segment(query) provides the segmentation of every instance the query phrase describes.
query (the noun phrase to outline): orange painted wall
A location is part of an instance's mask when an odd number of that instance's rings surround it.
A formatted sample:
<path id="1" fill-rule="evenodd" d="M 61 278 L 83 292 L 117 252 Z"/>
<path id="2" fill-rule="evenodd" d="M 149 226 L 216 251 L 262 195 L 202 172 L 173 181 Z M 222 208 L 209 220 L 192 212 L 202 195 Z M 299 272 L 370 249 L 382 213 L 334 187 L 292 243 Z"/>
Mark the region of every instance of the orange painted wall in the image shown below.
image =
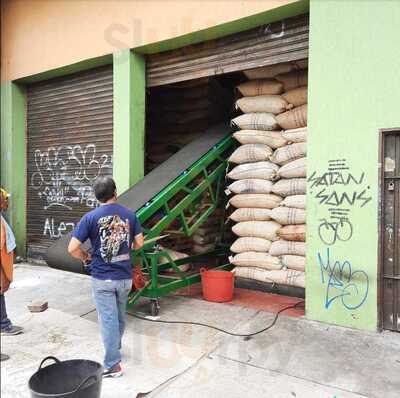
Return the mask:
<path id="1" fill-rule="evenodd" d="M 291 3 L 297 0 L 196 0 L 69 0 L 2 0 L 1 35 L 1 80 L 13 80 L 91 58 L 112 53 L 122 48 L 130 48 L 171 38 L 248 16 Z"/>

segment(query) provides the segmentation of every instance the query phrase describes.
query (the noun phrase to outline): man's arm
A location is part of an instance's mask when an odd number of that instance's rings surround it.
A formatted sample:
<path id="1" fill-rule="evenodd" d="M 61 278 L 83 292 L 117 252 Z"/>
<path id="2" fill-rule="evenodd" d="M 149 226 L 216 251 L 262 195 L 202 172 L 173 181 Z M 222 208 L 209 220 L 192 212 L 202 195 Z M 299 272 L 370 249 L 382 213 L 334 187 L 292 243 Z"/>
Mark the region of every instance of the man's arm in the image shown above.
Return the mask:
<path id="1" fill-rule="evenodd" d="M 135 250 L 139 250 L 142 246 L 143 248 L 144 242 L 144 237 L 142 233 L 138 233 L 140 234 L 135 235 L 134 240 L 132 245 L 132 249 Z"/>
<path id="2" fill-rule="evenodd" d="M 82 243 L 76 238 L 72 237 L 68 247 L 68 252 L 71 256 L 80 260 L 85 263 L 91 260 L 91 254 L 87 252 L 81 248 Z"/>
<path id="3" fill-rule="evenodd" d="M 135 250 L 139 250 L 144 244 L 144 237 L 142 232 L 142 228 L 136 214 L 134 214 L 134 219 L 132 225 L 131 233 L 134 237 L 132 244 L 132 249 Z"/>
<path id="4" fill-rule="evenodd" d="M 87 252 L 81 248 L 82 242 L 83 243 L 88 239 L 89 235 L 90 224 L 90 220 L 86 214 L 76 226 L 73 231 L 71 240 L 68 247 L 68 252 L 71 256 L 80 260 L 85 263 L 91 261 L 91 255 Z"/>

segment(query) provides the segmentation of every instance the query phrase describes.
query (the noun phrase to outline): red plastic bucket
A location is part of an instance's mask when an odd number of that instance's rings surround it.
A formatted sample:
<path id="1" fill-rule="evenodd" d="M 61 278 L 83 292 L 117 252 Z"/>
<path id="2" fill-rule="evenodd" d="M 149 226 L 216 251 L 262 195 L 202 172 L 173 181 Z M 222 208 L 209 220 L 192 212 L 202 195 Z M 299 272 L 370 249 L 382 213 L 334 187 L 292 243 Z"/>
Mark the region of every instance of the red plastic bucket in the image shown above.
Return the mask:
<path id="1" fill-rule="evenodd" d="M 234 273 L 227 271 L 219 271 L 207 270 L 203 267 L 200 271 L 202 284 L 203 296 L 205 300 L 215 302 L 227 302 L 233 300 L 234 284 Z"/>

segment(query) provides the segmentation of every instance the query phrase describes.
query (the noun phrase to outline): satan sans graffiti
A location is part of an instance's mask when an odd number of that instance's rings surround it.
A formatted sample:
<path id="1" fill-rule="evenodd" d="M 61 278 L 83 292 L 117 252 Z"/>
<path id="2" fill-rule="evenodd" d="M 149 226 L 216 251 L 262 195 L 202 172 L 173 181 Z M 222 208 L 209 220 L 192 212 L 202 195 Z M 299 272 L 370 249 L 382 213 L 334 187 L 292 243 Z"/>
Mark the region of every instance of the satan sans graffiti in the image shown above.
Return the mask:
<path id="1" fill-rule="evenodd" d="M 333 245 L 339 241 L 346 242 L 352 238 L 354 230 L 353 225 L 350 219 L 351 211 L 354 207 L 364 208 L 372 199 L 369 193 L 370 188 L 365 182 L 365 173 L 361 172 L 356 175 L 352 173 L 346 159 L 328 160 L 328 169 L 320 174 L 314 171 L 308 179 L 309 191 L 313 198 L 317 200 L 319 205 L 328 206 L 329 217 L 320 219 L 320 223 L 318 229 L 318 234 L 321 242 L 329 246 Z"/>
<path id="2" fill-rule="evenodd" d="M 319 200 L 319 204 L 337 207 L 345 205 L 350 206 L 358 206 L 363 207 L 372 200 L 369 192 L 370 186 L 365 187 L 365 173 L 363 172 L 357 175 L 352 174 L 345 159 L 329 160 L 329 164 L 328 171 L 318 174 L 315 170 L 308 179 L 310 192 L 315 198 Z M 357 188 L 349 190 L 345 189 L 349 186 L 354 186 Z M 339 186 L 345 188 L 339 192 Z"/>

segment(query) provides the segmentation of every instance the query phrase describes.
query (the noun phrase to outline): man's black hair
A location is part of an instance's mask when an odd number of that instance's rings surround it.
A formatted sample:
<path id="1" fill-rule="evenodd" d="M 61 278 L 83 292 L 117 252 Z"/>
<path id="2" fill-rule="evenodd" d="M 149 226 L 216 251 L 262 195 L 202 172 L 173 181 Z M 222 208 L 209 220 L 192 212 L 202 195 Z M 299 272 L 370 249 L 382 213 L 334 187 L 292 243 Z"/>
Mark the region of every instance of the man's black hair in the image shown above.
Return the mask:
<path id="1" fill-rule="evenodd" d="M 93 189 L 95 196 L 98 201 L 103 203 L 106 202 L 114 196 L 116 191 L 116 186 L 115 182 L 112 177 L 106 176 L 97 177 L 93 185 Z"/>

